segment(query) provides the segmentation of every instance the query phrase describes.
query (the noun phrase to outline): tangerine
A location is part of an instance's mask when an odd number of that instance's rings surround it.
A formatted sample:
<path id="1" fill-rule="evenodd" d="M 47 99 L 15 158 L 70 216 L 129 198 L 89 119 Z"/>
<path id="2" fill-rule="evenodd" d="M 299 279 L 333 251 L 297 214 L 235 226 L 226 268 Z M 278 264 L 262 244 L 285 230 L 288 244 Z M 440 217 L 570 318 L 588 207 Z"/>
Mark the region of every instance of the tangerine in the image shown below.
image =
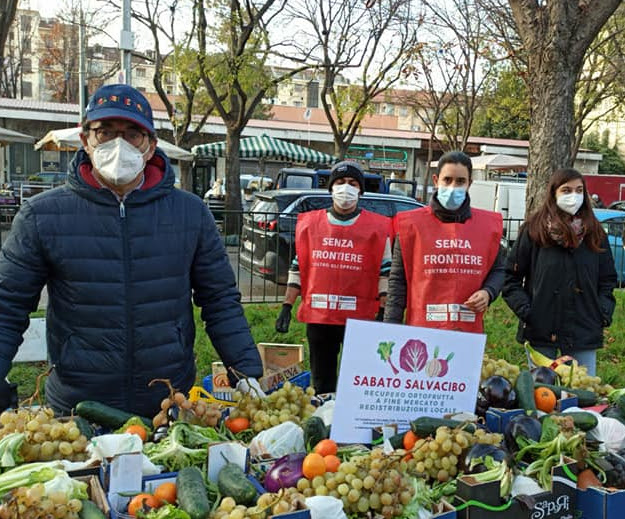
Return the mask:
<path id="1" fill-rule="evenodd" d="M 138 510 L 148 510 L 153 508 L 157 508 L 161 506 L 161 504 L 153 495 L 145 493 L 140 493 L 133 497 L 129 503 L 127 511 L 129 516 L 136 517 Z"/>
<path id="2" fill-rule="evenodd" d="M 236 418 L 226 418 L 225 423 L 226 427 L 233 433 L 235 434 L 250 428 L 250 420 L 244 417 L 238 417 Z"/>
<path id="3" fill-rule="evenodd" d="M 175 504 L 177 496 L 177 485 L 173 482 L 165 482 L 156 487 L 153 493 L 154 497 L 158 499 L 160 504 Z"/>
<path id="4" fill-rule="evenodd" d="M 534 394 L 535 403 L 537 409 L 542 411 L 546 413 L 550 413 L 556 408 L 557 398 L 555 394 L 551 389 L 542 386 L 535 389 Z"/>
<path id="5" fill-rule="evenodd" d="M 143 426 L 139 425 L 129 425 L 125 430 L 126 433 L 138 435 L 141 439 L 143 443 L 147 441 L 147 432 L 145 428 Z"/>
<path id="6" fill-rule="evenodd" d="M 308 479 L 312 479 L 316 476 L 323 476 L 326 471 L 326 467 L 324 457 L 317 453 L 309 453 L 304 459 L 302 466 L 302 472 L 304 476 Z"/>
<path id="7" fill-rule="evenodd" d="M 404 434 L 403 439 L 403 445 L 404 449 L 408 450 L 412 450 L 414 447 L 416 443 L 419 438 L 418 437 L 412 430 L 409 430 Z"/>
<path id="8" fill-rule="evenodd" d="M 338 451 L 338 446 L 334 440 L 328 439 L 323 439 L 316 444 L 312 452 L 319 454 L 324 457 L 330 455 L 336 455 Z"/>
<path id="9" fill-rule="evenodd" d="M 338 471 L 341 461 L 339 457 L 335 455 L 330 454 L 323 457 L 325 465 L 325 471 L 334 473 Z"/>

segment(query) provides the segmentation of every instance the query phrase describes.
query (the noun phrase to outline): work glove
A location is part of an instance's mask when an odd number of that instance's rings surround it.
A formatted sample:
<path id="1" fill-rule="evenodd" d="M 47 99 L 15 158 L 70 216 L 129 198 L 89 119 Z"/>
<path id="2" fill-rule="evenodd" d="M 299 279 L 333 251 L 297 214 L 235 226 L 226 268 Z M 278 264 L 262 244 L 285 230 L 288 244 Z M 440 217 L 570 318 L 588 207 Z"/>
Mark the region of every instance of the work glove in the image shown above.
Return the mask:
<path id="1" fill-rule="evenodd" d="M 283 333 L 287 333 L 289 329 L 291 318 L 292 304 L 284 303 L 281 310 L 279 315 L 276 321 L 275 328 L 277 332 Z"/>
<path id="2" fill-rule="evenodd" d="M 239 380 L 235 388 L 242 393 L 251 393 L 255 397 L 263 398 L 267 396 L 262 389 L 257 379 L 253 378 L 246 378 Z"/>
<path id="3" fill-rule="evenodd" d="M 0 412 L 8 408 L 18 408 L 17 383 L 10 383 L 5 379 L 0 379 Z"/>
<path id="4" fill-rule="evenodd" d="M 384 307 L 379 307 L 378 311 L 375 317 L 375 320 L 381 322 L 383 321 L 384 317 Z"/>

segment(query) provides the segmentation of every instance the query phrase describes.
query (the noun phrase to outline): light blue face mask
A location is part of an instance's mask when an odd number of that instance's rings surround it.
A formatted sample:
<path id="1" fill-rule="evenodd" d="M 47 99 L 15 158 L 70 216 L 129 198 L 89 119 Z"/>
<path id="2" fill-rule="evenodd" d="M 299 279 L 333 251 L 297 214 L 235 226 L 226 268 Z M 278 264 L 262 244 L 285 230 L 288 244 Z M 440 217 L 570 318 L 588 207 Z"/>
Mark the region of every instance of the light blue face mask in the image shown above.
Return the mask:
<path id="1" fill-rule="evenodd" d="M 463 203 L 466 198 L 466 192 L 467 192 L 465 188 L 443 187 L 439 187 L 437 191 L 437 197 L 442 206 L 449 210 L 455 210 L 459 208 Z"/>

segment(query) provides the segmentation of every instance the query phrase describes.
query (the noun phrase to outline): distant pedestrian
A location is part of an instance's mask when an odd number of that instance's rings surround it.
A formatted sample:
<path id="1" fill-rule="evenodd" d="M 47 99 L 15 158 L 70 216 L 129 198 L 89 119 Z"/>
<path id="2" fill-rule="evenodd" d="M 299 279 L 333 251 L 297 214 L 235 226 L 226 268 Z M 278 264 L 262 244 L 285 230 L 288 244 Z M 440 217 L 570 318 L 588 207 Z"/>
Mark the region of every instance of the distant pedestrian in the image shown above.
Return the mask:
<path id="1" fill-rule="evenodd" d="M 520 320 L 516 339 L 520 342 L 529 341 L 533 348 L 552 358 L 564 354 L 571 355 L 588 368 L 589 374 L 594 375 L 596 371 L 596 350 L 603 346 L 603 328 L 610 325 L 615 307 L 614 289 L 618 280 L 609 243 L 603 228 L 593 214 L 591 200 L 581 173 L 573 169 L 559 169 L 552 174 L 543 205 L 531 216 L 521 230 L 507 260 L 503 298 Z"/>

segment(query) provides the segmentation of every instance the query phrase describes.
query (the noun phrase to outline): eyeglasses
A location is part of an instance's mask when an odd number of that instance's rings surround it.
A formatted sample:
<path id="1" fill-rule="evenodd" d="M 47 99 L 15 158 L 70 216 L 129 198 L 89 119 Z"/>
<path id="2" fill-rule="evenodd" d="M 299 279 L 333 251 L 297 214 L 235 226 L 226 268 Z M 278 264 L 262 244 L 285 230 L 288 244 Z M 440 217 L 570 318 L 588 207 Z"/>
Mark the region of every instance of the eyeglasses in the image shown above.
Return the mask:
<path id="1" fill-rule="evenodd" d="M 141 145 L 149 134 L 134 128 L 127 128 L 129 129 L 119 131 L 104 127 L 99 127 L 97 128 L 91 128 L 88 130 L 94 132 L 96 139 L 99 144 L 105 143 L 119 136 L 120 136 L 129 143 L 136 147 L 142 146 Z"/>

